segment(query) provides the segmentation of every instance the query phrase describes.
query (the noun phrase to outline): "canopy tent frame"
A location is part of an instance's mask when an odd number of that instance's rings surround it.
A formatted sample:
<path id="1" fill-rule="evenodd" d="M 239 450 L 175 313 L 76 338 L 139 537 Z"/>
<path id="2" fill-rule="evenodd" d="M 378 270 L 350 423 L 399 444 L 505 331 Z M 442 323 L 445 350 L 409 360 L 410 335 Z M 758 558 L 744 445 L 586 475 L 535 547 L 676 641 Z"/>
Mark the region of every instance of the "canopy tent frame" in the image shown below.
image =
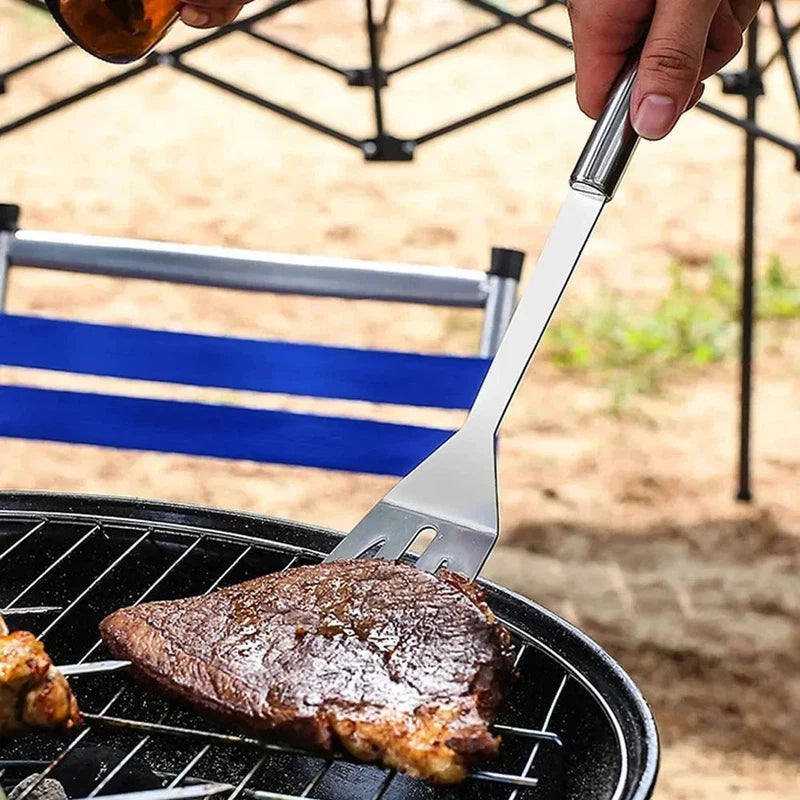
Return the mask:
<path id="1" fill-rule="evenodd" d="M 383 15 L 377 15 L 375 0 L 365 0 L 364 24 L 369 56 L 366 66 L 345 67 L 259 30 L 257 24 L 307 0 L 277 0 L 262 10 L 242 17 L 230 25 L 204 34 L 180 47 L 158 50 L 136 64 L 122 68 L 112 76 L 0 125 L 0 137 L 160 66 L 169 67 L 360 150 L 367 161 L 410 161 L 420 146 L 520 104 L 548 94 L 573 82 L 572 71 L 453 121 L 411 136 L 397 136 L 386 123 L 384 93 L 394 76 L 512 25 L 570 51 L 571 41 L 541 23 L 540 14 L 554 5 L 563 5 L 565 0 L 540 0 L 524 13 L 514 13 L 489 0 L 460 0 L 467 5 L 487 13 L 487 23 L 469 33 L 425 51 L 392 66 L 386 66 L 383 48 L 395 0 L 386 0 Z M 764 22 L 755 21 L 747 34 L 747 67 L 742 70 L 719 75 L 724 93 L 743 96 L 746 112 L 739 116 L 708 102 L 700 102 L 697 109 L 744 131 L 741 305 L 741 323 L 737 499 L 744 501 L 752 500 L 751 440 L 753 358 L 757 189 L 757 142 L 764 140 L 794 155 L 794 168 L 800 172 L 800 123 L 795 141 L 758 124 L 759 99 L 764 95 L 764 73 L 781 65 L 786 69 L 800 120 L 800 75 L 791 46 L 800 31 L 800 21 L 792 25 L 785 23 L 780 0 L 765 0 L 779 41 L 777 50 L 764 56 L 759 34 Z M 362 139 L 190 64 L 184 60 L 191 52 L 236 33 L 243 34 L 300 60 L 341 76 L 350 87 L 364 87 L 370 91 L 373 135 Z M 63 43 L 0 71 L 0 94 L 9 91 L 10 82 L 31 68 L 51 61 L 75 45 Z M 43 9 L 40 0 L 16 0 Z"/>

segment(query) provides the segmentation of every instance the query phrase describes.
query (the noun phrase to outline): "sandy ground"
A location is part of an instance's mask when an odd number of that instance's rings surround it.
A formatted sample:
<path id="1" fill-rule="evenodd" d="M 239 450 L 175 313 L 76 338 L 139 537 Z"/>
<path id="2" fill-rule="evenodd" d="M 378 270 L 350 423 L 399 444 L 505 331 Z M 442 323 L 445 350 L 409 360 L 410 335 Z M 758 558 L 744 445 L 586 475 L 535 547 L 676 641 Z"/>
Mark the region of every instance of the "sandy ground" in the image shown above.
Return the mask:
<path id="1" fill-rule="evenodd" d="M 585 377 L 565 375 L 542 361 L 528 375 L 505 424 L 500 459 L 504 535 L 486 574 L 567 616 L 601 641 L 636 677 L 654 706 L 666 743 L 658 798 L 775 798 L 797 797 L 800 699 L 799 508 L 794 493 L 800 470 L 800 352 L 792 325 L 759 340 L 755 420 L 755 506 L 735 504 L 736 369 L 733 363 L 676 377 L 663 397 L 639 400 L 636 415 L 618 419 L 607 414 L 609 394 Z M 567 88 L 421 147 L 413 164 L 368 164 L 353 150 L 168 69 L 159 69 L 0 139 L 0 198 L 22 204 L 24 227 L 310 253 L 485 268 L 492 244 L 538 252 L 564 193 L 566 177 L 589 129 Z M 475 313 L 214 291 L 18 269 L 12 273 L 8 310 L 185 330 L 439 352 L 473 352 L 480 323 Z M 741 133 L 695 111 L 664 144 L 641 146 L 620 194 L 601 221 L 563 306 L 576 308 L 607 284 L 650 302 L 665 287 L 672 258 L 696 268 L 714 253 L 737 253 L 741 212 Z M 346 529 L 392 484 L 388 478 L 4 440 L 0 486 L 143 496 L 256 511 Z M 520 31 L 508 30 L 397 78 L 387 96 L 387 124 L 399 135 L 415 134 L 570 71 L 569 55 Z M 237 35 L 193 56 L 192 62 L 360 136 L 370 134 L 368 95 L 330 75 Z M 800 269 L 800 182 L 789 153 L 760 145 L 759 257 L 778 254 Z M 263 28 L 350 66 L 365 63 L 359 3 L 315 0 Z M 72 52 L 11 82 L 0 104 L 1 124 L 115 69 Z M 453 2 L 430 4 L 401 1 L 386 48 L 392 64 L 481 20 Z M 0 69 L 59 38 L 35 11 L 0 0 Z M 799 118 L 779 67 L 768 73 L 763 123 L 797 139 Z M 455 426 L 459 415 L 358 406 L 355 413 Z M 244 397 L 249 404 L 336 411 L 341 405 L 294 399 Z M 136 385 L 137 393 L 219 399 L 219 393 Z M 65 378 L 5 370 L 4 381 L 64 385 Z M 709 99 L 739 113 L 742 101 L 721 95 L 712 83 Z M 552 8 L 543 18 L 565 31 L 563 11 Z M 82 381 L 79 385 L 113 391 L 105 381 Z M 800 14 L 797 2 L 788 2 L 786 16 Z"/>

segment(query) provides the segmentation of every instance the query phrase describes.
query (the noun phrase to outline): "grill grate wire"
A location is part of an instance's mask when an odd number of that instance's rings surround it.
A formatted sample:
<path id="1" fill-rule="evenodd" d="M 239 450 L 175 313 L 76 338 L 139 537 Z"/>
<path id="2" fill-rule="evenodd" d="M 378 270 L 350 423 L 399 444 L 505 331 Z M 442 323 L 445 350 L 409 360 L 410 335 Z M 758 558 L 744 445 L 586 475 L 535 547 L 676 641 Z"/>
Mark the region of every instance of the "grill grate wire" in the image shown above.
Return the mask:
<path id="1" fill-rule="evenodd" d="M 155 720 L 140 720 L 113 714 L 114 708 L 133 686 L 120 677 L 121 685 L 99 712 L 85 711 L 86 724 L 38 774 L 37 778 L 17 798 L 24 800 L 96 729 L 117 729 L 143 734 L 93 788 L 88 798 L 101 796 L 128 764 L 158 736 L 201 742 L 180 770 L 155 772 L 164 782 L 162 793 L 148 793 L 148 800 L 180 800 L 188 787 L 207 786 L 210 793 L 236 800 L 243 796 L 259 800 L 326 800 L 314 794 L 337 763 L 353 763 L 343 756 L 326 760 L 303 787 L 292 793 L 254 788 L 250 786 L 268 764 L 270 754 L 276 753 L 320 760 L 319 754 L 242 735 L 196 729 L 168 723 L 176 708 L 164 700 L 164 709 Z M 144 544 L 166 537 L 171 545 L 179 542 L 180 552 L 131 603 L 119 603 L 107 609 L 145 602 L 185 565 L 190 556 L 215 540 L 214 533 L 194 530 L 190 534 L 175 526 L 114 520 L 112 524 L 101 519 L 93 522 L 72 522 L 78 538 L 44 567 L 9 601 L 0 594 L 0 607 L 13 611 L 35 588 L 46 589 L 46 579 L 88 543 L 100 548 L 109 533 L 123 531 L 135 537 L 129 546 L 109 561 L 105 567 L 58 610 L 57 616 L 39 632 L 38 638 L 45 639 L 86 601 L 108 587 L 109 580 Z M 538 785 L 538 778 L 531 775 L 540 748 L 561 748 L 563 744 L 559 735 L 548 729 L 570 675 L 565 670 L 549 703 L 541 727 L 496 724 L 493 728 L 507 740 L 534 741 L 519 772 L 476 770 L 469 775 L 470 780 L 510 788 L 507 800 L 519 800 Z M 279 542 L 259 539 L 250 543 L 236 541 L 238 552 L 205 590 L 205 595 L 236 580 L 228 580 L 248 557 L 261 550 L 290 558 L 281 569 L 321 560 L 325 554 Z M 211 780 L 203 775 L 203 764 L 214 746 L 246 747 L 253 752 L 252 766 L 237 783 Z M 0 553 L 0 569 L 9 569 L 15 554 L 44 536 L 56 522 L 61 526 L 66 513 L 54 518 L 41 518 Z M 398 776 L 395 770 L 385 769 L 383 778 L 367 800 L 383 800 Z M 515 664 L 520 669 L 530 647 L 536 643 L 519 640 Z M 99 637 L 76 662 L 84 663 L 104 645 Z M 139 800 L 136 791 L 120 795 L 115 791 L 112 797 Z M 20 764 L 0 758 L 0 778 L 9 764 Z M 9 519 L 26 520 L 19 516 Z"/>

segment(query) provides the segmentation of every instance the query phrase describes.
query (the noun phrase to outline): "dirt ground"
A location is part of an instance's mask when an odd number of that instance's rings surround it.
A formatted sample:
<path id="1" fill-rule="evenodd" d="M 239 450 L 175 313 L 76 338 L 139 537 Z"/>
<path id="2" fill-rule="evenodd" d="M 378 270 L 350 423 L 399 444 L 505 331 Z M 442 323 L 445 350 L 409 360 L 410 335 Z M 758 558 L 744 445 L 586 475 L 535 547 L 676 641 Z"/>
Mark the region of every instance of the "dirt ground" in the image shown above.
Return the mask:
<path id="1" fill-rule="evenodd" d="M 636 678 L 654 707 L 665 745 L 658 799 L 734 797 L 763 800 L 798 797 L 800 745 L 800 509 L 795 498 L 800 469 L 800 353 L 794 325 L 759 339 L 755 406 L 754 505 L 734 502 L 737 367 L 731 363 L 677 376 L 664 396 L 636 401 L 640 414 L 618 418 L 607 414 L 608 390 L 542 362 L 530 371 L 505 423 L 499 459 L 504 537 L 485 574 L 566 616 L 604 644 Z M 568 87 L 420 147 L 413 164 L 366 164 L 355 150 L 163 67 L 0 139 L 0 199 L 22 204 L 24 227 L 485 269 L 491 245 L 521 248 L 535 258 L 564 194 L 566 178 L 589 129 Z M 667 142 L 641 145 L 622 189 L 600 223 L 562 307 L 585 305 L 602 286 L 614 286 L 647 303 L 666 287 L 668 263 L 677 258 L 696 270 L 713 254 L 738 252 L 741 209 L 742 133 L 694 111 Z M 480 320 L 471 312 L 255 295 L 17 269 L 11 274 L 10 311 L 206 332 L 442 352 L 473 352 Z M 254 511 L 347 529 L 392 485 L 389 479 L 298 469 L 5 440 L 2 444 L 0 487 L 134 495 Z M 570 71 L 569 55 L 524 31 L 506 30 L 392 80 L 387 101 L 387 125 L 400 136 L 416 134 Z M 359 136 L 370 135 L 368 93 L 241 35 L 228 38 L 192 56 L 191 62 Z M 800 178 L 788 153 L 760 144 L 759 258 L 775 253 L 800 271 Z M 354 67 L 366 62 L 359 1 L 313 0 L 263 26 L 265 30 Z M 10 82 L 0 100 L 0 125 L 114 69 L 73 51 Z M 454 2 L 400 1 L 386 45 L 389 64 L 463 31 L 484 18 Z M 0 70 L 59 38 L 41 15 L 11 0 L 0 0 Z M 777 65 L 768 73 L 762 123 L 796 140 L 800 128 L 785 74 Z M 377 417 L 456 425 L 459 414 L 360 405 L 353 411 Z M 246 404 L 336 411 L 342 404 L 247 396 Z M 1 369 L 3 381 L 75 386 L 75 379 Z M 136 385 L 133 391 L 218 400 L 219 392 Z M 738 114 L 742 100 L 722 96 L 712 81 L 707 97 Z M 556 29 L 566 30 L 562 8 L 542 15 Z M 114 391 L 107 381 L 83 381 L 80 386 Z M 800 3 L 788 0 L 786 17 L 800 17 Z M 176 29 L 172 42 L 192 36 Z"/>

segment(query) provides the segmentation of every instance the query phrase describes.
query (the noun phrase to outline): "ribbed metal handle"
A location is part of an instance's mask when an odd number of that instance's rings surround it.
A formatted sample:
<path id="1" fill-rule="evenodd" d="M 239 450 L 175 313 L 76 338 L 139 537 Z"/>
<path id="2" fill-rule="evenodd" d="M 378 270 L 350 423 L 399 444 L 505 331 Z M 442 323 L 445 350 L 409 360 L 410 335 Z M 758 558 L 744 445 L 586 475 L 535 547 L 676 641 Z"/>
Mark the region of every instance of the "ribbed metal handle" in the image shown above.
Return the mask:
<path id="1" fill-rule="evenodd" d="M 586 186 L 601 192 L 610 200 L 613 196 L 639 140 L 633 128 L 630 117 L 631 99 L 638 67 L 638 57 L 628 65 L 617 80 L 604 111 L 596 124 L 574 169 L 570 181 L 573 186 Z"/>

